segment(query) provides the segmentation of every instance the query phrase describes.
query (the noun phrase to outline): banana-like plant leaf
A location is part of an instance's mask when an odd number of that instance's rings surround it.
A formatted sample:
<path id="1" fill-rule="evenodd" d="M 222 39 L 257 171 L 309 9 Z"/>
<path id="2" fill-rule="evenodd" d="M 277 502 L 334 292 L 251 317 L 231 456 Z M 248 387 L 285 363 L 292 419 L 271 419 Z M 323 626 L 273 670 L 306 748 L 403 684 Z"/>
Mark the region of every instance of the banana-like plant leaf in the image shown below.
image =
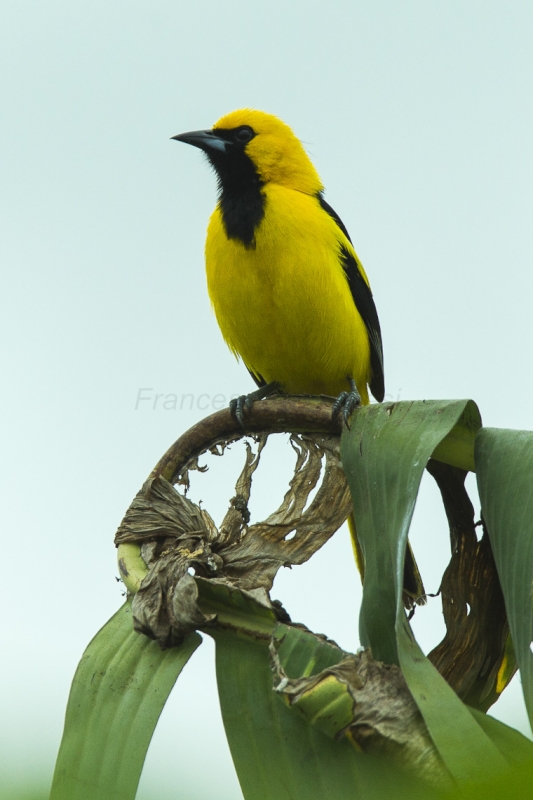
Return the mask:
<path id="1" fill-rule="evenodd" d="M 533 742 L 518 731 L 487 714 L 475 709 L 469 708 L 470 712 L 482 728 L 496 745 L 502 754 L 511 765 L 521 764 L 525 762 L 533 764 Z"/>
<path id="2" fill-rule="evenodd" d="M 441 796 L 437 790 L 400 772 L 389 763 L 357 752 L 347 740 L 334 741 L 311 725 L 295 710 L 289 708 L 273 690 L 273 676 L 269 661 L 269 642 L 256 640 L 227 631 L 213 632 L 216 643 L 217 680 L 225 730 L 244 797 L 249 800 L 380 800 L 384 797 L 394 800 L 435 800 Z M 313 648 L 306 644 L 292 642 L 286 646 L 292 654 L 284 664 L 289 673 L 295 673 L 295 664 L 300 671 L 303 653 Z M 307 666 L 312 672 L 318 663 L 326 664 L 333 659 L 314 653 Z"/>
<path id="3" fill-rule="evenodd" d="M 270 650 L 272 638 L 279 644 L 278 657 L 288 676 L 309 676 L 337 663 L 346 655 L 338 646 L 307 631 L 290 626 L 278 625 L 273 616 L 268 630 L 265 608 L 250 595 L 214 582 L 197 579 L 202 612 L 218 612 L 217 627 L 205 629 L 215 639 L 218 689 L 225 730 L 239 780 L 246 800 L 359 800 L 381 800 L 385 795 L 392 800 L 437 800 L 442 795 L 426 783 L 405 775 L 391 764 L 358 752 L 347 739 L 334 741 L 309 724 L 299 712 L 289 708 L 274 689 Z"/>
<path id="4" fill-rule="evenodd" d="M 341 455 L 352 494 L 357 531 L 364 555 L 365 567 L 363 600 L 360 621 L 361 643 L 371 648 L 374 658 L 399 665 L 421 712 L 438 752 L 452 775 L 457 781 L 474 780 L 496 774 L 508 767 L 505 758 L 419 648 L 406 618 L 402 598 L 404 562 L 408 533 L 423 471 L 430 457 L 439 455 L 449 463 L 454 463 L 455 444 L 458 455 L 456 465 L 473 464 L 474 437 L 481 424 L 478 409 L 472 401 L 419 401 L 376 405 L 359 408 L 351 420 L 351 430 L 344 434 Z"/>
<path id="5" fill-rule="evenodd" d="M 90 642 L 81 660 L 73 680 L 66 713 L 65 727 L 56 765 L 50 800 L 134 800 L 143 764 L 154 729 L 167 698 L 181 670 L 202 640 L 196 632 L 187 637 L 179 648 L 161 651 L 157 644 L 132 630 L 131 602 L 126 602 Z"/>
<path id="6" fill-rule="evenodd" d="M 388 663 L 399 663 L 396 629 L 397 610 L 402 607 L 404 560 L 408 532 L 423 472 L 429 459 L 443 441 L 453 439 L 452 432 L 469 430 L 472 455 L 475 435 L 481 424 L 478 409 L 472 401 L 421 401 L 379 404 L 359 408 L 352 418 L 350 430 L 344 433 L 341 448 L 341 457 L 351 490 L 356 524 L 365 562 L 364 589 L 360 620 L 361 644 L 372 647 L 373 657 Z"/>
<path id="7" fill-rule="evenodd" d="M 476 439 L 475 453 L 477 468 L 477 478 L 483 516 L 486 523 L 501 584 L 514 648 L 520 671 L 522 686 L 530 722 L 533 727 L 533 655 L 532 651 L 533 629 L 532 585 L 533 575 L 533 432 L 487 428 L 480 431 Z"/>

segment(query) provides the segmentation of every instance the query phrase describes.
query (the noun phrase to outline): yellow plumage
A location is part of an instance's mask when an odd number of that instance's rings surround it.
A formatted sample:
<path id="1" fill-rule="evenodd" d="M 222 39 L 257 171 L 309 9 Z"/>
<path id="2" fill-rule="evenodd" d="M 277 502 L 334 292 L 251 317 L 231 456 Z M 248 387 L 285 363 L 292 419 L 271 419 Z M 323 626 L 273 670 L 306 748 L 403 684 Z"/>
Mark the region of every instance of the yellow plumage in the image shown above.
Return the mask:
<path id="1" fill-rule="evenodd" d="M 342 222 L 324 199 L 322 183 L 302 144 L 289 127 L 276 117 L 257 110 L 241 109 L 222 117 L 211 130 L 189 132 L 173 138 L 201 147 L 217 174 L 220 198 L 209 222 L 205 251 L 208 292 L 222 333 L 231 350 L 242 359 L 259 384 L 278 383 L 286 393 L 338 395 L 350 388 L 357 402 L 354 383 L 363 405 L 369 403 L 368 385 L 379 402 L 384 396 L 382 343 L 378 318 L 367 278 Z M 408 549 L 406 565 L 406 593 L 416 598 L 424 593 L 413 556 Z M 358 566 L 363 574 L 363 557 L 358 544 L 353 517 L 350 526 Z"/>
<path id="2" fill-rule="evenodd" d="M 246 248 L 240 241 L 227 238 L 220 208 L 216 209 L 210 220 L 205 250 L 208 291 L 223 335 L 230 348 L 241 357 L 250 370 L 267 382 L 279 381 L 288 393 L 300 393 L 337 395 L 347 387 L 347 376 L 354 377 L 363 402 L 368 403 L 367 384 L 370 378 L 370 356 L 367 330 L 355 305 L 339 257 L 340 246 L 352 247 L 333 219 L 320 206 L 316 197 L 278 184 L 269 183 L 264 188 L 265 214 L 255 234 L 255 248 Z"/>

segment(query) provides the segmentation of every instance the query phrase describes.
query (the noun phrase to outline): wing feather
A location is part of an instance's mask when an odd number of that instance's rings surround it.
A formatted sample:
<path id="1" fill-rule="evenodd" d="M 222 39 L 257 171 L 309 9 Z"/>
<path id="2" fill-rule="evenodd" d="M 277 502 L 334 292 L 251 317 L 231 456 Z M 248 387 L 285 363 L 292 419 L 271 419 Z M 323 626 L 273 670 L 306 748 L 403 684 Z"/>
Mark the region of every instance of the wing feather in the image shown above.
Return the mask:
<path id="1" fill-rule="evenodd" d="M 384 381 L 383 350 L 381 332 L 378 316 L 371 290 L 366 281 L 354 255 L 344 244 L 341 249 L 341 258 L 354 302 L 367 330 L 369 339 L 372 376 L 370 383 L 371 392 L 378 402 L 382 402 L 385 394 Z M 351 245 L 351 239 L 345 226 L 338 215 L 319 193 L 317 197 L 321 207 L 335 222 Z"/>

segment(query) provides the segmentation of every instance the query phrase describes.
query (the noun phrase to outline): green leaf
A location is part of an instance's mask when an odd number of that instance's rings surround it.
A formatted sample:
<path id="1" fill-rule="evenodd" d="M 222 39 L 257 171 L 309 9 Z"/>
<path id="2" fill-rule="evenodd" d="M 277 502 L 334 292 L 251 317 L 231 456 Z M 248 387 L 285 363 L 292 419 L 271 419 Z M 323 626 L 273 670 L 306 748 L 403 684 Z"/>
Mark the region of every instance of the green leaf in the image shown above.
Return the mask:
<path id="1" fill-rule="evenodd" d="M 205 579 L 201 577 L 195 577 L 195 581 L 198 591 L 198 603 L 203 615 L 209 615 L 216 614 L 217 626 L 227 627 L 252 636 L 261 636 L 269 639 L 276 624 L 276 617 L 272 608 L 259 601 L 251 592 L 242 591 L 221 581 Z M 267 593 L 263 591 L 263 599 Z"/>
<path id="2" fill-rule="evenodd" d="M 462 464 L 471 461 L 475 430 L 481 425 L 479 414 L 473 401 L 421 401 L 367 406 L 357 410 L 351 420 L 351 430 L 343 435 L 341 455 L 351 490 L 357 529 L 365 560 L 365 572 L 360 632 L 362 643 L 371 647 L 374 658 L 399 665 L 422 714 L 434 743 L 451 774 L 458 781 L 471 780 L 494 774 L 505 769 L 507 762 L 464 705 L 425 656 L 415 640 L 403 609 L 402 594 L 404 562 L 408 533 L 423 471 L 430 457 L 437 456 L 439 447 L 451 463 L 455 441 Z"/>
<path id="3" fill-rule="evenodd" d="M 361 610 L 360 629 L 362 645 L 372 647 L 373 657 L 388 663 L 399 663 L 396 636 L 397 611 L 402 607 L 403 565 L 408 533 L 422 475 L 428 460 L 444 440 L 451 441 L 456 437 L 461 442 L 463 459 L 465 431 L 470 431 L 471 455 L 473 456 L 474 436 L 481 423 L 477 408 L 472 401 L 429 401 L 388 403 L 362 407 L 352 416 L 351 429 L 343 434 L 341 456 L 352 494 L 356 524 L 365 559 L 364 595 Z"/>
<path id="4" fill-rule="evenodd" d="M 270 636 L 259 630 L 264 613 L 263 608 L 257 608 L 258 625 L 251 620 L 226 618 L 227 631 L 221 628 L 208 631 L 215 638 L 217 678 L 222 714 L 229 745 L 245 800 L 316 800 L 381 800 L 385 795 L 391 800 L 432 800 L 441 796 L 425 783 L 406 776 L 389 764 L 356 751 L 346 739 L 336 742 L 308 724 L 298 710 L 289 708 L 273 688 L 273 675 L 269 655 Z M 281 664 L 288 676 L 313 675 L 341 660 L 346 654 L 332 642 L 322 641 L 310 632 L 279 624 L 271 633 L 281 642 L 278 653 Z M 225 589 L 212 584 L 211 608 L 216 607 L 214 594 L 222 593 Z M 254 616 L 253 602 L 246 600 L 248 616 Z"/>
<path id="5" fill-rule="evenodd" d="M 533 655 L 531 651 L 533 635 L 532 581 L 533 577 L 533 432 L 486 428 L 480 431 L 476 440 L 475 452 L 478 484 L 482 510 L 488 531 L 505 601 L 513 645 L 520 671 L 523 691 L 530 722 L 533 727 Z"/>
<path id="6" fill-rule="evenodd" d="M 432 455 L 434 459 L 475 473 L 474 445 L 476 435 L 481 425 L 480 413 L 475 402 L 469 401 L 465 407 L 461 416 L 455 425 L 436 447 Z"/>
<path id="7" fill-rule="evenodd" d="M 161 651 L 157 644 L 133 631 L 130 604 L 126 602 L 91 641 L 82 657 L 74 678 L 67 707 L 64 732 L 57 760 L 50 800 L 134 800 L 145 756 L 156 724 L 168 696 L 181 670 L 202 640 L 198 634 L 189 635 L 179 648 Z"/>
<path id="8" fill-rule="evenodd" d="M 469 708 L 461 701 L 432 664 L 424 655 L 416 641 L 402 609 L 400 613 L 398 639 L 401 669 L 411 692 L 423 716 L 432 739 L 449 771 L 457 781 L 467 781 L 498 774 L 508 768 L 508 763 L 498 746 L 479 724 Z"/>
<path id="9" fill-rule="evenodd" d="M 458 789 L 447 794 L 443 800 L 529 800 L 532 796 L 533 774 L 533 761 L 528 761 L 513 766 L 497 776 L 483 781 L 471 782 L 463 785 Z"/>
<path id="10" fill-rule="evenodd" d="M 318 640 L 316 635 L 305 629 L 301 629 L 280 624 L 276 628 L 274 634 L 275 639 L 282 642 L 277 652 L 282 665 L 289 678 L 311 677 L 338 663 L 346 656 L 347 652 L 338 647 L 333 641 L 324 639 Z"/>
<path id="11" fill-rule="evenodd" d="M 498 748 L 502 754 L 511 765 L 525 762 L 529 762 L 533 763 L 533 742 L 515 729 L 510 727 L 491 716 L 475 709 L 470 708 L 469 711 Z"/>

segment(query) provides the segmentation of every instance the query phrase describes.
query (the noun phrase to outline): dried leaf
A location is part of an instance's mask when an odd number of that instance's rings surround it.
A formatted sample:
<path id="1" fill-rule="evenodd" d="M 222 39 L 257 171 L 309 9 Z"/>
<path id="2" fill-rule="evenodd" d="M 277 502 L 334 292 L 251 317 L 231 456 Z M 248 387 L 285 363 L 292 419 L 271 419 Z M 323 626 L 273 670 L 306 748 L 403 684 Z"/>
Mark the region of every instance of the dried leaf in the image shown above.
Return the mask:
<path id="1" fill-rule="evenodd" d="M 369 650 L 348 656 L 338 663 L 309 678 L 289 679 L 284 672 L 277 656 L 276 648 L 272 644 L 271 651 L 274 671 L 279 681 L 277 690 L 291 707 L 297 708 L 309 722 L 337 741 L 345 736 L 359 749 L 368 754 L 385 756 L 403 768 L 413 771 L 417 776 L 434 783 L 448 783 L 449 776 L 430 737 L 423 719 L 398 667 L 373 660 Z"/>
<path id="2" fill-rule="evenodd" d="M 114 540 L 119 544 L 130 542 L 142 543 L 142 552 L 149 569 L 134 599 L 132 609 L 136 629 L 156 639 L 162 647 L 174 646 L 182 641 L 184 635 L 211 622 L 213 618 L 204 616 L 197 606 L 197 596 L 189 572 L 207 579 L 213 579 L 244 591 L 259 592 L 267 597 L 277 572 L 281 567 L 304 563 L 333 535 L 350 513 L 351 505 L 349 491 L 339 458 L 339 438 L 326 435 L 292 435 L 291 443 L 297 454 L 295 472 L 280 507 L 262 522 L 249 526 L 248 503 L 251 495 L 252 479 L 267 441 L 267 434 L 257 436 L 257 453 L 247 442 L 245 463 L 236 483 L 235 492 L 219 531 L 207 512 L 181 494 L 162 476 L 152 477 L 143 487 L 128 510 Z M 320 482 L 319 490 L 306 508 L 309 496 Z M 182 474 L 190 468 L 187 464 Z"/>

